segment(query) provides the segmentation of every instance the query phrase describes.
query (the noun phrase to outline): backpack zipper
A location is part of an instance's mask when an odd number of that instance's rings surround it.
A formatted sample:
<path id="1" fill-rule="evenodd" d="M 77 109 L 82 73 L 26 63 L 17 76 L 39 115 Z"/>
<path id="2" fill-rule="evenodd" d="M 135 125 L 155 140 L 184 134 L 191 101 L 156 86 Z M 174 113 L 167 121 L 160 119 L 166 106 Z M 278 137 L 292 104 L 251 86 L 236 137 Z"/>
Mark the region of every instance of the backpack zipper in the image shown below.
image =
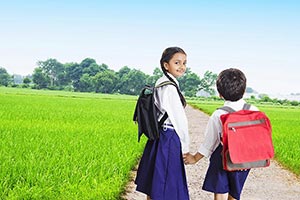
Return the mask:
<path id="1" fill-rule="evenodd" d="M 260 119 L 258 120 L 245 121 L 241 122 L 236 122 L 228 124 L 228 125 L 229 130 L 233 130 L 231 131 L 236 132 L 236 128 L 238 128 L 248 126 L 254 126 L 260 124 L 265 124 L 265 119 Z"/>

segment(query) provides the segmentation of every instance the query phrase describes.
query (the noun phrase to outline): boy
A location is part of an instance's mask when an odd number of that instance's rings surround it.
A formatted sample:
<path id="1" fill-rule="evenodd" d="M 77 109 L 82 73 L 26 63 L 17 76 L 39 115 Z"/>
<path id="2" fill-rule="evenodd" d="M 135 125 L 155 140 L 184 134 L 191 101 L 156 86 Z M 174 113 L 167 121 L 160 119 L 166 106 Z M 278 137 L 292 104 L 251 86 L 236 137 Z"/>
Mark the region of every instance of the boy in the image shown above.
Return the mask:
<path id="1" fill-rule="evenodd" d="M 200 145 L 198 152 L 194 156 L 188 153 L 183 155 L 185 164 L 194 164 L 204 157 L 210 157 L 210 162 L 203 185 L 202 189 L 214 193 L 214 200 L 229 200 L 240 199 L 241 192 L 249 172 L 249 170 L 237 171 L 226 171 L 223 169 L 221 152 L 222 152 L 222 146 L 221 142 L 222 132 L 222 123 L 220 119 L 220 115 L 226 114 L 225 110 L 217 109 L 211 116 L 208 122 L 205 132 L 205 138 L 204 143 Z M 241 110 L 246 102 L 242 98 L 246 88 L 246 78 L 242 71 L 238 69 L 231 68 L 223 71 L 218 76 L 216 84 L 219 95 L 225 100 L 224 106 L 228 106 L 232 108 L 236 111 Z M 255 106 L 251 106 L 249 110 L 258 110 Z"/>

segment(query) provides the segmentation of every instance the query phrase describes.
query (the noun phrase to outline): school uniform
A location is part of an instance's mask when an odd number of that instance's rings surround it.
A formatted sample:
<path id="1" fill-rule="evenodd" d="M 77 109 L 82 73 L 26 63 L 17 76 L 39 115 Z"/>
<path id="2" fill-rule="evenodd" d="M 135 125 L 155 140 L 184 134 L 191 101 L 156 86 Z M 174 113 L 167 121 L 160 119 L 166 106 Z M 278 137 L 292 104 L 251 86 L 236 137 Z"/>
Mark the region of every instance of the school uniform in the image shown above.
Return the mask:
<path id="1" fill-rule="evenodd" d="M 202 188 L 203 190 L 215 193 L 228 193 L 236 199 L 240 199 L 241 192 L 245 182 L 250 170 L 236 171 L 230 172 L 223 169 L 221 152 L 223 147 L 221 143 L 222 131 L 222 123 L 220 119 L 220 116 L 227 113 L 225 110 L 218 109 L 210 116 L 205 132 L 205 138 L 204 142 L 197 151 L 206 157 L 210 157 L 210 162 L 205 178 Z M 242 109 L 246 102 L 242 99 L 234 102 L 229 101 L 225 101 L 224 106 L 228 106 L 232 108 L 237 111 Z M 258 110 L 256 107 L 251 105 L 250 110 Z"/>
<path id="2" fill-rule="evenodd" d="M 160 120 L 166 111 L 169 115 L 160 131 L 160 138 L 153 141 L 148 140 L 147 142 L 139 165 L 135 182 L 137 186 L 136 190 L 144 193 L 151 197 L 154 200 L 188 200 L 189 198 L 184 164 L 182 156 L 183 153 L 189 152 L 189 147 L 190 139 L 188 133 L 188 125 L 186 115 L 176 88 L 172 85 L 167 85 L 157 89 L 155 96 L 155 102 L 160 112 L 158 115 Z M 169 80 L 165 75 L 156 82 L 156 85 Z M 169 74 L 175 81 L 178 84 L 177 80 L 170 74 Z"/>

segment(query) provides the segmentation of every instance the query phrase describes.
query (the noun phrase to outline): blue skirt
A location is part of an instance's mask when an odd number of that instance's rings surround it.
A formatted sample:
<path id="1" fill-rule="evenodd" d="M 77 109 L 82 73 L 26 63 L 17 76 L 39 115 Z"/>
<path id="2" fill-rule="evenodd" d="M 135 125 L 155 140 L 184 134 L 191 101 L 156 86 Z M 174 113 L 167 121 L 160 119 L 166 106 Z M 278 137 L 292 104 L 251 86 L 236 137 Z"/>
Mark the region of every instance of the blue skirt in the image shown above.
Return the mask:
<path id="1" fill-rule="evenodd" d="M 188 200 L 189 198 L 185 169 L 181 149 L 181 145 L 180 140 L 174 129 L 160 130 L 160 139 L 153 141 L 148 140 L 146 145 L 139 165 L 135 182 L 137 186 L 136 190 L 144 193 L 151 197 L 151 199 L 156 200 Z"/>
<path id="2" fill-rule="evenodd" d="M 208 191 L 215 193 L 228 193 L 233 197 L 238 200 L 240 199 L 240 196 L 245 182 L 250 170 L 236 171 L 226 171 L 223 169 L 222 158 L 221 151 L 222 153 L 223 146 L 220 144 L 213 153 L 210 158 L 210 162 L 203 185 L 202 189 Z"/>

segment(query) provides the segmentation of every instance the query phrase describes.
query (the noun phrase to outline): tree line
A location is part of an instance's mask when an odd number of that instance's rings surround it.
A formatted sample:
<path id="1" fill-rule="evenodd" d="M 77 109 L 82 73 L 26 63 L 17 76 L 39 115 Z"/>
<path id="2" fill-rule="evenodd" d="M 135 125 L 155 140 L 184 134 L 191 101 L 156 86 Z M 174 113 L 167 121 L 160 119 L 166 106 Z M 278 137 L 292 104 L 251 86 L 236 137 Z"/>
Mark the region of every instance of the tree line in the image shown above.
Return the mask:
<path id="1" fill-rule="evenodd" d="M 30 87 L 35 89 L 65 90 L 70 91 L 85 92 L 106 93 L 111 94 L 115 93 L 133 95 L 138 95 L 145 84 L 154 85 L 157 79 L 162 76 L 162 72 L 160 68 L 154 68 L 153 74 L 149 75 L 139 70 L 125 66 L 118 71 L 111 70 L 107 64 L 97 64 L 95 60 L 91 58 L 87 58 L 78 63 L 75 62 L 62 64 L 54 58 L 51 58 L 44 61 L 38 61 L 37 66 L 31 75 L 26 77 L 22 80 L 22 84 L 18 85 L 13 81 L 15 77 L 8 74 L 4 67 L 0 67 L 0 85 L 18 87 Z M 185 96 L 194 97 L 200 90 L 212 95 L 216 94 L 214 88 L 217 74 L 209 71 L 206 71 L 202 79 L 188 67 L 186 73 L 178 79 L 181 89 Z"/>

